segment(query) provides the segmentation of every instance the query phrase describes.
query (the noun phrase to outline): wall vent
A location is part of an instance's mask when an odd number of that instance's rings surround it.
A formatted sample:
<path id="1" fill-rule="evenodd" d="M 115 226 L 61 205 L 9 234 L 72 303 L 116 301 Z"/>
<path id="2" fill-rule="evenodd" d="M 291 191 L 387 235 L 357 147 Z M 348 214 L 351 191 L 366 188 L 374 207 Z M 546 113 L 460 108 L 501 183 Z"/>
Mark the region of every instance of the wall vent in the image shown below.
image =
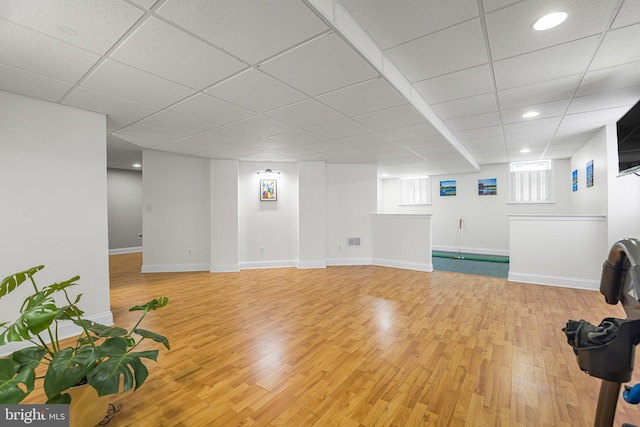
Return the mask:
<path id="1" fill-rule="evenodd" d="M 348 240 L 348 246 L 360 246 L 361 244 L 361 238 L 359 237 L 349 237 Z"/>

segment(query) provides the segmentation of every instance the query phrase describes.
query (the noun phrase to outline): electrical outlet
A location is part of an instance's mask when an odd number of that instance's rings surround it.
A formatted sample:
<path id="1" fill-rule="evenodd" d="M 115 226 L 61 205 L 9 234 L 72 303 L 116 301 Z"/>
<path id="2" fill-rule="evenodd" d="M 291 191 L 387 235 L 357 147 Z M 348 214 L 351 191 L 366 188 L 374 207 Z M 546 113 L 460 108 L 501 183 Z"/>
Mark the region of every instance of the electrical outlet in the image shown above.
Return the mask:
<path id="1" fill-rule="evenodd" d="M 192 256 L 192 249 L 190 248 L 188 249 L 187 250 L 187 254 L 188 256 Z"/>
<path id="2" fill-rule="evenodd" d="M 138 240 L 142 240 L 143 233 L 142 235 L 142 233 L 138 233 L 137 236 Z"/>
<path id="3" fill-rule="evenodd" d="M 264 246 L 259 246 L 259 249 L 261 253 L 264 252 Z"/>

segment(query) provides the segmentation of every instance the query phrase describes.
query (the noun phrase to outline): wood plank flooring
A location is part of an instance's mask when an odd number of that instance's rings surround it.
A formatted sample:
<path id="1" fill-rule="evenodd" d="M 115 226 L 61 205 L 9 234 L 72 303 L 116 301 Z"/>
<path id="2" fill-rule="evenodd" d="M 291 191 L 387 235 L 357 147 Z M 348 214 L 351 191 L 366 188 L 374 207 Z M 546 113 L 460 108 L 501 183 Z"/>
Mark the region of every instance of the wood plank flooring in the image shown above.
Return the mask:
<path id="1" fill-rule="evenodd" d="M 149 314 L 143 327 L 165 334 L 171 341 L 171 352 L 162 351 L 157 364 L 148 363 L 150 378 L 137 393 L 112 397 L 112 403 L 124 405 L 109 426 L 564 426 L 592 426 L 600 381 L 581 372 L 561 330 L 569 318 L 598 322 L 606 316 L 625 317 L 621 307 L 608 306 L 597 292 L 512 283 L 505 279 L 444 272 L 426 273 L 371 266 L 335 267 L 315 270 L 279 269 L 249 270 L 226 274 L 193 273 L 140 274 L 141 253 L 110 256 L 111 301 L 115 322 L 128 325 L 135 316 L 127 311 L 130 306 L 165 294 L 170 300 L 168 307 Z M 640 421 L 640 409 L 619 399 L 616 423 Z M 633 379 L 640 382 L 640 369 L 636 366 Z"/>

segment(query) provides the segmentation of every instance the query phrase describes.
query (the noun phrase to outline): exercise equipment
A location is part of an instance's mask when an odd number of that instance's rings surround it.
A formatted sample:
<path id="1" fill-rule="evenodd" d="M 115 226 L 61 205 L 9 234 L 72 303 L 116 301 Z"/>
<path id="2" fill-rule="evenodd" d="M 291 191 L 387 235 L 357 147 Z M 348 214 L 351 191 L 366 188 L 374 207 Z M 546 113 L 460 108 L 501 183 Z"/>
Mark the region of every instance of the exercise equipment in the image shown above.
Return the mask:
<path id="1" fill-rule="evenodd" d="M 594 426 L 598 427 L 613 426 L 617 402 L 622 383 L 630 381 L 634 365 L 635 349 L 640 340 L 640 239 L 622 239 L 612 245 L 607 259 L 603 264 L 600 287 L 600 291 L 608 304 L 622 303 L 627 319 L 605 318 L 597 327 L 583 320 L 579 321 L 569 320 L 563 330 L 576 355 L 579 368 L 590 375 L 602 380 L 599 395 Z M 634 404 L 640 402 L 640 384 L 632 387 L 626 385 L 623 394 L 625 401 Z M 631 426 L 629 423 L 622 426 Z"/>

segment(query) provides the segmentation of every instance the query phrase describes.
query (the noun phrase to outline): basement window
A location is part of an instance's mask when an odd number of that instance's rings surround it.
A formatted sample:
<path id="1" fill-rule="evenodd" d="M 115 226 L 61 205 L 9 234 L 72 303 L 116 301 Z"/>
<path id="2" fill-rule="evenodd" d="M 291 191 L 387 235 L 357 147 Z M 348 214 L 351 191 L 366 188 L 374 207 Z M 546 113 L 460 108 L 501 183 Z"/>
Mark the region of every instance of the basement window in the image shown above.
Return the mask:
<path id="1" fill-rule="evenodd" d="M 425 177 L 405 178 L 400 179 L 401 194 L 400 201 L 400 205 L 427 205 L 431 203 L 430 198 L 430 178 L 426 176 Z"/>
<path id="2" fill-rule="evenodd" d="M 539 160 L 541 161 L 520 162 L 510 163 L 509 176 L 509 203 L 533 203 L 538 204 L 553 203 L 553 165 L 551 160 Z"/>

